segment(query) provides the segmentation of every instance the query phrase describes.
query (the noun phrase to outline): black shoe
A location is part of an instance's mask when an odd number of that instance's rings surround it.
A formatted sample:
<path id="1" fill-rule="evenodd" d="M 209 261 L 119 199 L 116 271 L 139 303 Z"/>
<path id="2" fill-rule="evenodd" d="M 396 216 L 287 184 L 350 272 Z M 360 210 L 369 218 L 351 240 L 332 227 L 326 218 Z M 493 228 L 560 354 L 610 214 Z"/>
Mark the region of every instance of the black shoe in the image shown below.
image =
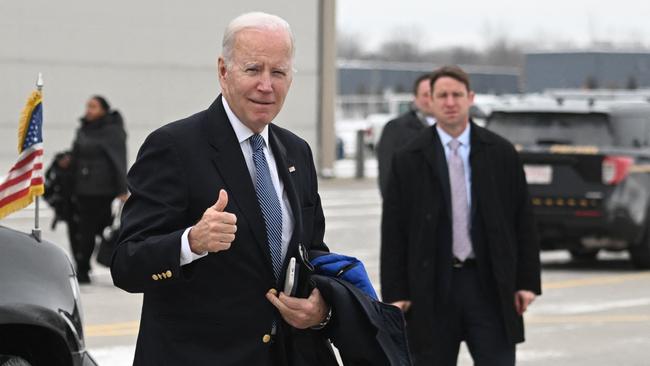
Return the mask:
<path id="1" fill-rule="evenodd" d="M 87 272 L 77 273 L 77 279 L 79 284 L 90 284 L 91 282 L 91 280 L 88 273 Z"/>

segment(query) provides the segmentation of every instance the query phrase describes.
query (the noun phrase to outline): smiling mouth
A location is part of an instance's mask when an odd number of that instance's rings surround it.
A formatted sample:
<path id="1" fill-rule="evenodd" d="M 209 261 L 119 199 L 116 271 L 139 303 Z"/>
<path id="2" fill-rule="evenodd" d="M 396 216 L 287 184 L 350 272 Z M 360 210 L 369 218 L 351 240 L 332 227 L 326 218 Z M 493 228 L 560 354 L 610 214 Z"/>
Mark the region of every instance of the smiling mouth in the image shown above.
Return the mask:
<path id="1" fill-rule="evenodd" d="M 261 101 L 255 100 L 250 99 L 251 102 L 255 104 L 264 105 L 271 105 L 275 103 L 273 102 Z"/>

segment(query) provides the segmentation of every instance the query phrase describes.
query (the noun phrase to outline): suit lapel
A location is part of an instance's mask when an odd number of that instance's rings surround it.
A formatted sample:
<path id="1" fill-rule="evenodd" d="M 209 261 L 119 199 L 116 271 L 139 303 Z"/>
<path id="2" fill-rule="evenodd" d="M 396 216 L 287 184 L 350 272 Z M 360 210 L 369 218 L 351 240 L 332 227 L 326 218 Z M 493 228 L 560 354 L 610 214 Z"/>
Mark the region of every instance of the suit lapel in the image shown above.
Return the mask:
<path id="1" fill-rule="evenodd" d="M 212 159 L 215 166 L 225 183 L 229 196 L 229 202 L 234 202 L 248 223 L 254 237 L 268 265 L 268 269 L 272 276 L 273 270 L 267 242 L 266 228 L 251 177 L 238 141 L 226 114 L 220 96 L 208 110 L 208 117 L 205 122 L 206 137 L 211 145 L 216 151 Z"/>
<path id="2" fill-rule="evenodd" d="M 471 148 L 470 157 L 470 163 L 472 174 L 471 195 L 472 199 L 471 212 L 471 217 L 474 218 L 481 205 L 480 198 L 486 198 L 490 195 L 492 183 L 492 175 L 489 169 L 490 160 L 488 154 L 488 150 L 487 145 L 490 143 L 484 139 L 482 132 L 479 127 L 472 123 L 470 139 Z"/>
<path id="3" fill-rule="evenodd" d="M 484 146 L 478 138 L 476 134 L 477 132 L 475 126 L 472 126 L 470 141 L 471 148 L 469 160 L 472 174 L 471 181 L 471 209 L 470 216 L 473 220 L 476 214 L 478 205 L 478 191 L 480 185 L 475 182 L 482 182 L 483 170 L 485 167 Z"/>
<path id="4" fill-rule="evenodd" d="M 449 178 L 446 156 L 438 134 L 434 127 L 429 127 L 431 138 L 426 139 L 420 148 L 426 160 L 432 169 L 442 188 L 445 205 L 445 211 L 451 219 L 451 198 Z"/>
<path id="5" fill-rule="evenodd" d="M 269 133 L 271 146 L 280 178 L 284 184 L 284 189 L 287 195 L 294 220 L 294 228 L 287 253 L 284 259 L 283 269 L 287 266 L 291 254 L 296 252 L 298 244 L 298 238 L 302 237 L 302 214 L 300 207 L 296 188 L 290 174 L 295 174 L 295 168 L 294 163 L 287 153 L 286 148 L 275 132 L 273 125 L 269 125 Z M 289 172 L 289 167 L 293 167 L 293 172 Z"/>
<path id="6" fill-rule="evenodd" d="M 491 160 L 490 155 L 492 142 L 486 137 L 484 131 L 479 127 L 472 123 L 470 141 L 471 145 L 470 162 L 472 173 L 472 203 L 471 207 L 472 237 L 472 241 L 474 252 L 478 260 L 478 265 L 480 273 L 487 273 L 486 260 L 500 260 L 491 257 L 494 251 L 489 249 L 491 242 L 489 238 L 495 230 L 498 231 L 494 224 L 499 222 L 499 211 L 498 202 L 495 203 L 495 192 L 497 192 L 494 179 L 494 173 L 491 167 Z M 484 280 L 488 276 L 480 276 L 485 287 L 488 285 Z"/>

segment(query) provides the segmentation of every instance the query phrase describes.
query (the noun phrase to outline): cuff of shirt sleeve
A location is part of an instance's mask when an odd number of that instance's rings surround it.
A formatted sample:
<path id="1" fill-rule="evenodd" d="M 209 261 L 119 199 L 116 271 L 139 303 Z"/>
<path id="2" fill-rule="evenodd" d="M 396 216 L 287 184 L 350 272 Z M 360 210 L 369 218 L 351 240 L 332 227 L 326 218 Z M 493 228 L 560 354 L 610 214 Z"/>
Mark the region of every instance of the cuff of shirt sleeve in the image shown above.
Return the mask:
<path id="1" fill-rule="evenodd" d="M 196 254 L 191 251 L 189 241 L 189 233 L 192 227 L 186 229 L 183 233 L 181 237 L 180 265 L 183 266 L 203 257 L 209 253 L 205 252 L 200 254 Z"/>

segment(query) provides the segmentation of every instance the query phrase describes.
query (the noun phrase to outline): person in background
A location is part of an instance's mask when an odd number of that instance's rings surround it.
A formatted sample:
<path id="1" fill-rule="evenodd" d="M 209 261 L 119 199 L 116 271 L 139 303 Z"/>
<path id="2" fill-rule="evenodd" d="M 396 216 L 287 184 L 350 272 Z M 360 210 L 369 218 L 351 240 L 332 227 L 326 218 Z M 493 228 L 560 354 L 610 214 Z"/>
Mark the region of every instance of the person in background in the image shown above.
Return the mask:
<path id="1" fill-rule="evenodd" d="M 410 345 L 415 365 L 456 365 L 460 342 L 465 341 L 476 365 L 515 366 L 516 344 L 524 341 L 523 314 L 541 291 L 539 248 L 529 194 L 521 161 L 515 147 L 503 138 L 473 123 L 468 113 L 474 98 L 467 73 L 457 66 L 446 66 L 434 71 L 431 77 L 432 105 L 436 124 L 424 130 L 408 145 L 396 153 L 383 205 L 381 248 L 381 284 L 383 300 L 399 307 L 405 312 Z"/>
<path id="2" fill-rule="evenodd" d="M 72 168 L 74 211 L 71 224 L 71 247 L 76 265 L 77 275 L 79 283 L 90 283 L 89 273 L 91 269 L 90 260 L 96 244 L 96 239 L 112 221 L 112 203 L 117 198 L 124 203 L 127 198 L 126 172 L 127 168 L 126 149 L 126 135 L 123 119 L 120 113 L 112 109 L 104 97 L 96 95 L 90 98 L 86 105 L 86 112 L 76 133 L 71 153 L 59 161 L 59 166 Z"/>
<path id="3" fill-rule="evenodd" d="M 390 174 L 392 159 L 395 152 L 409 142 L 425 128 L 434 124 L 431 109 L 431 97 L 430 74 L 427 73 L 419 76 L 415 81 L 413 87 L 414 98 L 411 110 L 388 122 L 384 128 L 377 146 L 377 154 L 379 173 L 379 180 L 380 192 L 384 198 Z"/>

